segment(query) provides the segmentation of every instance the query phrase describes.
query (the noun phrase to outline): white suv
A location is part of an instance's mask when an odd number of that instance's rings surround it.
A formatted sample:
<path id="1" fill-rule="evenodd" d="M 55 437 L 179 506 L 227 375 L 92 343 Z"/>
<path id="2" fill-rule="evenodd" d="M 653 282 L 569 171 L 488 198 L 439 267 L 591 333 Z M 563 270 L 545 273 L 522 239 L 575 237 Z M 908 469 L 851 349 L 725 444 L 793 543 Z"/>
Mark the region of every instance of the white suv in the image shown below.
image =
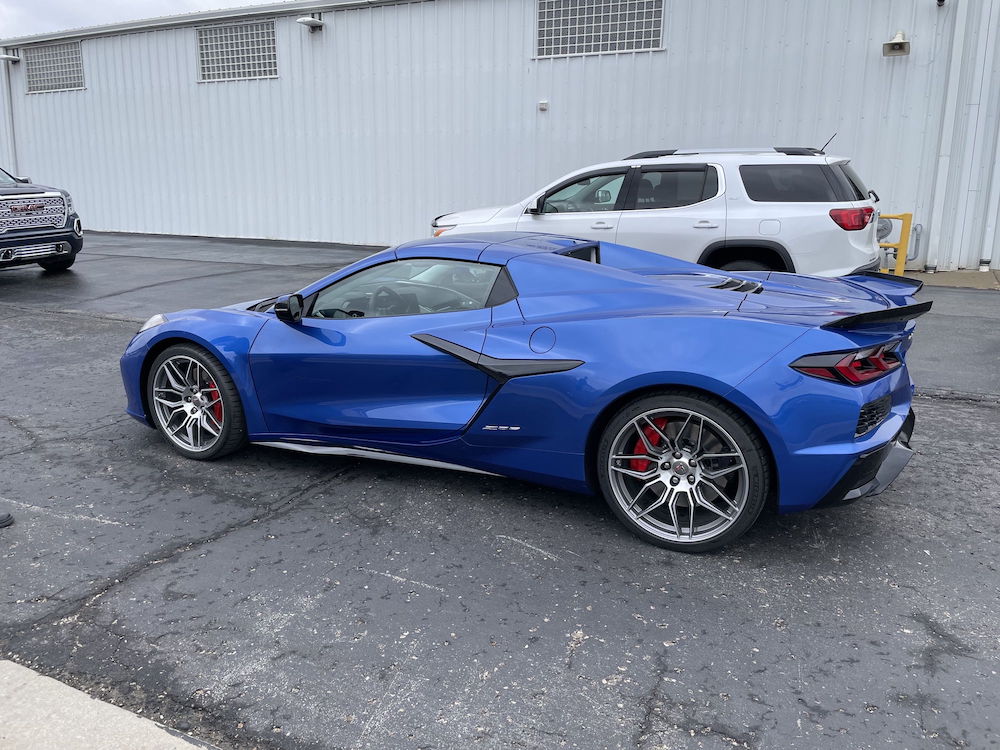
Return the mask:
<path id="1" fill-rule="evenodd" d="M 878 269 L 880 256 L 876 236 L 878 196 L 864 186 L 846 158 L 828 156 L 816 149 L 793 147 L 726 149 L 676 149 L 638 153 L 620 161 L 591 166 L 571 173 L 514 205 L 444 214 L 431 222 L 435 235 L 513 230 L 561 234 L 628 245 L 727 270 L 776 270 L 824 276 L 840 276 L 859 270 Z"/>

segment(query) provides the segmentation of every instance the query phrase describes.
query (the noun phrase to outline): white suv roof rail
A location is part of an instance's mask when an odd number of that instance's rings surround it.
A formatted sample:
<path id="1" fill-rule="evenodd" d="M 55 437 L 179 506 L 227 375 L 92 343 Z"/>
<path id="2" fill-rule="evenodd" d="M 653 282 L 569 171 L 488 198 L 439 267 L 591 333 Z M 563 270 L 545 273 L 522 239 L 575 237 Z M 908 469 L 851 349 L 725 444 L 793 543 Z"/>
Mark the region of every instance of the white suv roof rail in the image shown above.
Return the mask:
<path id="1" fill-rule="evenodd" d="M 680 148 L 644 151 L 625 157 L 624 161 L 632 160 L 660 158 L 665 156 L 722 153 L 758 153 L 773 152 L 788 155 L 799 155 L 808 156 L 825 154 L 822 150 L 810 147 L 778 146 L 774 147 L 718 147 L 696 148 Z"/>

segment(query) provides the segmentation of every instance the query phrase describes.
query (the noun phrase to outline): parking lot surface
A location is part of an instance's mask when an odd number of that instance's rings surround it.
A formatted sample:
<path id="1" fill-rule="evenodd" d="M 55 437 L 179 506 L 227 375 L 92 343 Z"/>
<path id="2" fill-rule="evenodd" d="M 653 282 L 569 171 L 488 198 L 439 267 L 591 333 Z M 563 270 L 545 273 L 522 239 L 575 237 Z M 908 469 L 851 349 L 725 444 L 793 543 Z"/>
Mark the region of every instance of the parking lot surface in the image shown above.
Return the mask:
<path id="1" fill-rule="evenodd" d="M 92 234 L 73 272 L 52 276 L 31 267 L 0 273 L 0 512 L 14 512 L 18 523 L 0 532 L 0 656 L 224 747 L 299 748 L 609 747 L 635 748 L 983 748 L 996 745 L 1000 708 L 998 641 L 1000 452 L 1000 293 L 928 288 L 936 309 L 920 320 L 910 365 L 919 386 L 914 460 L 886 493 L 841 509 L 765 518 L 742 541 L 719 553 L 692 557 L 659 550 L 630 536 L 600 501 L 506 479 L 252 447 L 218 463 L 191 462 L 176 456 L 154 432 L 125 416 L 117 359 L 139 322 L 153 313 L 194 306 L 214 306 L 290 291 L 364 254 L 356 249 Z"/>

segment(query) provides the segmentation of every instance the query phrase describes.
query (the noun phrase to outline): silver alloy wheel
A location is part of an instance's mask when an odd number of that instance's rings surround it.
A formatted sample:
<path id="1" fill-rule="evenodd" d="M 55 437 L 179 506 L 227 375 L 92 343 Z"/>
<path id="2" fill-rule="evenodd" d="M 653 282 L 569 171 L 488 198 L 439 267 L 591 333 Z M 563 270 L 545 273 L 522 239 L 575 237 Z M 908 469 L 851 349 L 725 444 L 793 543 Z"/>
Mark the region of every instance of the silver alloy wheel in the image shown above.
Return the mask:
<path id="1" fill-rule="evenodd" d="M 205 366 L 190 356 L 178 355 L 162 361 L 154 376 L 152 386 L 152 399 L 157 420 L 163 431 L 170 440 L 187 451 L 202 452 L 211 449 L 220 438 L 225 424 L 225 405 L 217 383 Z"/>
<path id="2" fill-rule="evenodd" d="M 717 538 L 736 522 L 746 505 L 749 491 L 749 478 L 745 456 L 732 436 L 716 422 L 701 414 L 686 409 L 665 408 L 647 411 L 628 422 L 614 438 L 608 460 L 610 484 L 616 500 L 628 516 L 644 530 L 664 540 L 679 543 L 694 543 Z"/>

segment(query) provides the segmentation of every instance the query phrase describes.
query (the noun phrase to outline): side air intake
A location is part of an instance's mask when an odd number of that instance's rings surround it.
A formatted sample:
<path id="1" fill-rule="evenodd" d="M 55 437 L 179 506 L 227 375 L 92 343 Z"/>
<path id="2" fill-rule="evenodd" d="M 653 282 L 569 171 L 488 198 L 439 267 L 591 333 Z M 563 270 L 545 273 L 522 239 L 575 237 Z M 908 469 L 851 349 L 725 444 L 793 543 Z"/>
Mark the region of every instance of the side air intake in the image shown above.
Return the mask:
<path id="1" fill-rule="evenodd" d="M 751 280 L 742 280 L 729 277 L 719 283 L 712 285 L 711 288 L 720 289 L 743 293 L 756 294 L 763 292 L 763 283 Z"/>

